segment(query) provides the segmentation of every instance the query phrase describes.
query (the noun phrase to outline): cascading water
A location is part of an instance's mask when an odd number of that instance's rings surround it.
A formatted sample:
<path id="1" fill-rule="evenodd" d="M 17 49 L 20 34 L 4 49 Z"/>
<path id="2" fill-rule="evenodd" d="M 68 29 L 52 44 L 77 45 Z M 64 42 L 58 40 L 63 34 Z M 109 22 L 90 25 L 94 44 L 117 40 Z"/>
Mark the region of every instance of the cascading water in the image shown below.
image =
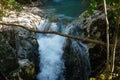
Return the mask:
<path id="1" fill-rule="evenodd" d="M 89 80 L 89 78 L 91 70 L 90 62 L 89 58 L 89 54 L 87 46 L 79 40 L 76 40 L 67 38 L 66 41 L 66 46 L 68 47 L 64 48 L 68 50 L 65 50 L 64 55 L 66 55 L 65 62 L 66 72 L 65 70 L 66 74 L 66 80 Z M 76 36 L 80 36 L 81 35 L 80 33 L 81 25 L 79 25 L 75 22 L 72 23 L 68 25 L 66 30 L 67 34 Z M 70 58 L 71 58 L 71 59 L 67 59 Z M 67 52 L 67 56 L 66 54 Z M 70 60 L 72 59 L 72 61 Z M 70 67 L 72 68 L 69 68 Z"/>
<path id="2" fill-rule="evenodd" d="M 37 39 L 39 46 L 40 61 L 39 65 L 40 71 L 37 76 L 37 78 L 39 80 L 88 80 L 90 73 L 90 68 L 89 55 L 87 46 L 80 41 L 72 39 L 70 39 L 58 35 L 52 34 L 39 34 L 37 35 Z M 79 14 L 85 10 L 81 7 L 85 7 L 86 8 L 89 0 L 84 0 L 86 1 L 85 6 L 82 4 L 81 0 L 53 0 L 53 3 L 46 4 L 46 8 L 48 9 L 49 7 L 55 9 L 57 15 L 68 15 L 66 16 L 59 16 L 60 18 L 63 17 L 65 17 L 60 20 L 59 18 L 57 22 L 49 22 L 47 19 L 41 20 L 40 24 L 38 27 L 39 30 L 44 31 L 54 31 L 67 34 L 78 36 L 80 36 L 79 27 L 78 25 L 73 25 L 69 24 L 68 26 L 62 25 L 67 22 L 63 20 L 67 20 L 68 21 L 73 18 L 74 17 L 78 17 Z M 69 45 L 66 49 L 66 44 L 67 46 L 69 43 Z M 70 40 L 70 43 L 66 41 Z M 71 19 L 67 17 L 72 17 Z M 76 60 L 76 62 L 73 61 Z"/>
<path id="3" fill-rule="evenodd" d="M 38 75 L 37 76 L 38 80 L 74 80 L 77 78 L 73 79 L 66 78 L 64 74 L 67 74 L 67 76 L 72 77 L 68 75 L 71 73 L 65 71 L 67 70 L 67 68 L 71 66 L 65 66 L 67 62 L 65 63 L 66 60 L 63 60 L 63 55 L 67 53 L 64 50 L 64 48 L 67 42 L 66 43 L 67 38 L 58 35 L 52 34 L 38 34 L 38 38 L 37 39 L 39 46 L 40 61 L 39 65 L 40 67 L 40 71 Z M 90 70 L 89 55 L 87 46 L 82 43 L 81 41 L 70 39 L 71 43 L 70 44 L 70 51 L 72 52 L 68 54 L 71 54 L 78 55 L 79 59 L 78 70 L 79 68 L 78 75 L 79 73 L 77 80 L 88 80 L 88 78 L 90 74 Z M 75 25 L 69 26 L 65 28 L 65 26 L 58 26 L 57 23 L 51 22 L 51 23 L 46 20 L 42 20 L 39 26 L 38 27 L 39 30 L 46 31 L 55 31 L 68 34 L 74 35 L 78 36 L 79 34 L 77 30 L 79 30 Z M 73 62 L 72 64 L 74 64 Z M 64 73 L 65 72 L 67 73 Z"/>
<path id="4" fill-rule="evenodd" d="M 39 34 L 38 39 L 37 38 L 39 46 L 40 62 L 40 73 L 37 75 L 38 79 L 39 80 L 56 80 L 61 79 L 59 80 L 64 80 L 63 73 L 64 66 L 64 62 L 62 58 L 63 52 L 63 47 L 65 39 L 65 38 L 58 35 L 51 34 L 47 34 L 45 35 Z M 39 30 L 47 30 L 58 31 L 59 28 L 57 24 L 56 23 L 52 23 L 50 24 L 47 22 L 46 22 L 43 20 L 39 26 L 39 28 L 38 26 Z"/>

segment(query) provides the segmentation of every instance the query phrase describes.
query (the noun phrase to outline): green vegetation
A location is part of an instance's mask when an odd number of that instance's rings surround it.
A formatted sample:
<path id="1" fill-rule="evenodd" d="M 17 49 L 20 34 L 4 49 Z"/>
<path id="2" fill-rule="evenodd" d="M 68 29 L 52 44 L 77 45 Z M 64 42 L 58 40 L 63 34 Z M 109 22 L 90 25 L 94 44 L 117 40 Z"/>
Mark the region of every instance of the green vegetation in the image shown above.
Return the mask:
<path id="1" fill-rule="evenodd" d="M 0 0 L 0 17 L 7 15 L 6 14 L 6 10 L 12 10 L 21 11 L 22 9 L 22 5 L 21 5 L 14 0 Z"/>
<path id="2" fill-rule="evenodd" d="M 119 20 L 120 12 L 120 1 L 118 0 L 106 0 L 108 11 L 108 16 L 110 19 L 109 18 L 110 23 L 115 23 Z M 103 0 L 91 0 L 90 5 L 87 10 L 87 12 L 85 16 L 86 17 L 91 16 L 92 15 L 94 10 L 97 10 L 102 9 L 103 11 Z"/>
<path id="3" fill-rule="evenodd" d="M 83 16 L 86 18 L 92 15 L 93 15 L 94 11 L 95 10 L 99 10 L 105 13 L 106 25 L 105 29 L 106 31 L 106 41 L 102 41 L 105 42 L 106 42 L 107 49 L 106 52 L 107 52 L 106 57 L 107 55 L 106 59 L 108 60 L 104 61 L 108 63 L 106 63 L 106 67 L 99 76 L 101 79 L 102 80 L 119 80 L 119 76 L 118 78 L 119 72 L 116 72 L 115 68 L 119 67 L 118 66 L 118 64 L 115 64 L 116 57 L 115 55 L 120 53 L 116 53 L 117 40 L 119 39 L 119 35 L 118 33 L 120 32 L 119 28 L 120 22 L 119 23 L 120 19 L 120 0 L 91 0 L 90 5 L 88 8 L 88 10 L 87 10 L 85 15 Z M 110 48 L 110 44 L 114 46 L 112 46 Z M 107 9 L 105 12 L 105 8 L 107 8 Z M 108 22 L 107 20 L 108 17 Z M 105 6 L 106 5 L 108 6 Z M 111 36 L 112 35 L 114 36 Z M 103 75 L 104 74 L 106 75 Z"/>

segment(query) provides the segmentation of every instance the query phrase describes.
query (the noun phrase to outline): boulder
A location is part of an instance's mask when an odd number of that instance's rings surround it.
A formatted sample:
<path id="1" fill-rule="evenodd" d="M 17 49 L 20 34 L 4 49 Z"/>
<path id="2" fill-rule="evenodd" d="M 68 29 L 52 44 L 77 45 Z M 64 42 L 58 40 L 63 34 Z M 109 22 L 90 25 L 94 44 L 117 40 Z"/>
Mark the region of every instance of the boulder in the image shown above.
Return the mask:
<path id="1" fill-rule="evenodd" d="M 13 71 L 17 70 L 19 67 L 18 60 L 15 52 L 7 40 L 5 40 L 3 35 L 0 33 L 0 80 L 5 80 L 5 77 L 3 76 L 6 76 L 10 78 L 14 76 L 8 76 L 11 75 Z"/>
<path id="2" fill-rule="evenodd" d="M 76 20 L 71 23 L 72 26 L 77 27 L 77 30 L 79 30 L 79 35 L 77 36 L 80 36 L 84 38 L 89 38 L 94 40 L 98 40 L 104 42 L 106 42 L 106 24 L 104 12 L 99 10 L 95 10 L 93 14 L 94 15 L 88 16 L 90 17 L 85 17 L 86 12 L 85 12 L 78 17 L 80 18 Z M 90 56 L 91 67 L 92 71 L 91 72 L 91 76 L 94 77 L 98 76 L 99 72 L 101 72 L 105 66 L 106 64 L 106 48 L 107 47 L 96 44 L 90 43 L 85 43 L 88 45 Z M 116 64 L 115 72 L 118 72 L 119 74 L 118 70 L 119 72 L 119 68 L 118 68 L 120 65 L 119 63 L 120 61 L 118 58 L 120 56 L 119 53 L 120 53 L 119 49 L 120 47 L 118 42 L 118 44 L 116 52 L 116 59 L 115 66 Z M 110 23 L 110 31 L 109 29 L 110 33 L 109 31 L 110 35 L 110 43 L 113 43 L 113 39 L 115 28 L 114 24 L 115 25 L 116 24 Z M 109 22 L 111 18 L 108 16 Z M 119 43 L 119 38 L 118 41 Z"/>
<path id="3" fill-rule="evenodd" d="M 1 47 L 0 48 L 1 49 L 0 52 L 0 69 L 1 74 L 5 75 L 10 75 L 10 77 L 8 76 L 6 77 L 13 80 L 15 77 L 16 80 L 19 78 L 20 78 L 24 80 L 28 80 L 33 79 L 35 74 L 39 71 L 38 65 L 39 61 L 38 48 L 38 44 L 36 38 L 36 34 L 25 29 L 21 28 L 17 26 L 10 26 L 0 25 L 0 32 L 1 30 L 0 39 L 1 39 L 0 42 L 1 43 L 3 44 L 0 44 Z M 19 13 L 12 11 L 8 12 L 9 16 L 5 17 L 2 18 L 2 21 L 6 23 L 14 23 L 25 26 L 27 28 L 36 30 L 37 26 L 39 23 L 41 19 L 40 16 L 38 16 L 34 14 L 28 12 L 22 11 L 24 12 Z M 22 75 L 25 74 L 24 76 Z M 12 77 L 14 76 L 14 78 Z"/>

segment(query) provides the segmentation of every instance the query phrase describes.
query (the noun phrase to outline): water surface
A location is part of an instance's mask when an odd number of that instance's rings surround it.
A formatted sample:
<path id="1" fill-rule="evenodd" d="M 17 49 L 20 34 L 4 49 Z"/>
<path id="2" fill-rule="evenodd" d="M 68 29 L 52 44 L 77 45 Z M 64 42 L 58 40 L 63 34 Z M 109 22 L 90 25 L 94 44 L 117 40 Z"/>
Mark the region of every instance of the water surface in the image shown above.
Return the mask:
<path id="1" fill-rule="evenodd" d="M 58 14 L 62 14 L 66 16 L 73 17 L 77 17 L 84 11 L 85 11 L 88 6 L 89 2 L 89 0 L 51 0 L 53 1 L 49 1 L 47 4 L 46 3 L 44 7 L 47 9 L 52 9 L 53 10 L 54 8 L 54 14 L 55 12 L 58 16 Z"/>

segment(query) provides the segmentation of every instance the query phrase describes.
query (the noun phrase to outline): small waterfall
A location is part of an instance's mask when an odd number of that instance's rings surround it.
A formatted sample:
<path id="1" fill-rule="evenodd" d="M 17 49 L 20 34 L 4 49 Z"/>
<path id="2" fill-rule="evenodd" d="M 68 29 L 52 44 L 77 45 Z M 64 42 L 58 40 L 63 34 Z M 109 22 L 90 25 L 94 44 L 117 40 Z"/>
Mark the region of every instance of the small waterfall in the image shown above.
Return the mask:
<path id="1" fill-rule="evenodd" d="M 66 40 L 71 42 L 69 43 L 70 47 L 70 51 L 69 49 L 70 54 L 76 54 L 79 58 L 77 62 L 79 63 L 76 63 L 78 66 L 79 67 L 78 72 L 79 76 L 78 74 L 79 78 L 78 76 L 77 79 L 78 80 L 89 80 L 90 73 L 91 71 L 91 67 L 89 58 L 89 54 L 87 46 L 79 40 L 69 39 Z M 66 30 L 67 34 L 73 35 L 76 36 L 80 36 L 81 34 L 80 33 L 81 25 L 75 24 L 74 25 L 74 21 L 72 24 L 70 24 Z M 73 79 L 67 79 L 69 80 L 73 80 Z M 75 78 L 74 80 L 77 80 Z"/>
<path id="2" fill-rule="evenodd" d="M 89 80 L 90 72 L 91 69 L 90 68 L 89 55 L 87 46 L 80 41 L 76 40 L 71 40 L 72 44 L 71 42 L 71 47 L 72 53 L 76 53 L 79 57 L 79 62 L 80 60 L 79 66 L 80 72 L 79 73 L 80 75 L 79 80 Z"/>
<path id="3" fill-rule="evenodd" d="M 87 46 L 80 41 L 72 39 L 69 39 L 58 35 L 52 34 L 38 34 L 37 39 L 39 46 L 40 61 L 39 65 L 40 67 L 40 71 L 38 75 L 37 76 L 38 80 L 84 80 L 88 80 L 90 73 L 90 69 L 89 54 Z M 55 31 L 59 32 L 73 35 L 78 36 L 79 36 L 80 32 L 79 31 L 79 27 L 75 25 L 71 25 L 66 27 L 64 26 L 63 28 L 63 24 L 61 27 L 59 24 L 59 27 L 56 21 L 56 23 L 52 22 L 50 22 L 47 20 L 42 20 L 40 23 L 40 25 L 38 27 L 39 30 L 48 31 Z M 73 76 L 70 75 L 75 73 L 69 73 L 69 71 L 75 70 L 73 69 L 68 71 L 67 67 L 72 67 L 70 66 L 66 66 L 70 58 L 68 57 L 67 56 L 67 60 L 63 60 L 63 56 L 67 54 L 71 54 L 76 55 L 79 57 L 78 64 L 77 62 L 78 67 L 77 69 L 79 70 L 77 74 L 77 78 L 75 78 L 73 79 Z M 71 43 L 69 44 L 70 46 L 69 52 L 66 52 L 64 49 L 67 43 L 67 40 L 70 40 Z M 74 66 L 74 63 L 70 63 L 73 64 Z M 71 57 L 73 57 L 72 55 Z M 64 73 L 65 72 L 67 73 Z"/>
<path id="4" fill-rule="evenodd" d="M 39 34 L 38 39 L 37 39 L 39 44 L 39 48 L 40 60 L 40 73 L 37 75 L 38 79 L 39 80 L 56 80 L 61 79 L 59 80 L 64 80 L 63 73 L 62 75 L 64 67 L 64 62 L 62 58 L 63 52 L 63 47 L 65 39 L 65 38 L 58 35 L 50 34 Z M 59 29 L 58 25 L 55 23 L 48 23 L 47 21 L 43 20 L 39 26 L 39 28 L 38 26 L 39 30 L 47 30 L 54 31 L 58 31 Z"/>

